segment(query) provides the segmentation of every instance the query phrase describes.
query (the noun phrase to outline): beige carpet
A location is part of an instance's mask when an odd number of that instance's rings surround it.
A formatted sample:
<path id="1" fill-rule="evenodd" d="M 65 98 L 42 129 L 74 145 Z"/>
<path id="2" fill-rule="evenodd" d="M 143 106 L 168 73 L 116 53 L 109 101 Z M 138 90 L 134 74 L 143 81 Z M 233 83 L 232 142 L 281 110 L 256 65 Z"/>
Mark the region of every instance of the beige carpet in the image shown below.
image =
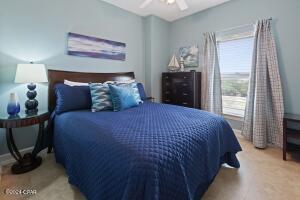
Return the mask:
<path id="1" fill-rule="evenodd" d="M 202 199 L 207 200 L 278 200 L 293 200 L 300 199 L 300 163 L 296 161 L 292 161 L 290 156 L 289 161 L 283 162 L 280 149 L 270 148 L 266 150 L 260 150 L 256 149 L 248 142 L 241 138 L 238 138 L 243 148 L 243 152 L 239 153 L 238 156 L 242 167 L 238 170 L 223 166 L 210 188 Z M 78 190 L 69 184 L 63 167 L 55 163 L 53 154 L 47 155 L 43 153 L 43 163 L 41 167 L 31 172 L 21 175 L 10 175 L 9 166 L 4 167 L 3 171 L 0 195 L 1 200 L 23 199 L 34 200 L 32 199 L 45 200 L 73 200 L 85 199 Z M 3 190 L 8 189 L 33 189 L 37 190 L 37 195 L 5 195 Z"/>

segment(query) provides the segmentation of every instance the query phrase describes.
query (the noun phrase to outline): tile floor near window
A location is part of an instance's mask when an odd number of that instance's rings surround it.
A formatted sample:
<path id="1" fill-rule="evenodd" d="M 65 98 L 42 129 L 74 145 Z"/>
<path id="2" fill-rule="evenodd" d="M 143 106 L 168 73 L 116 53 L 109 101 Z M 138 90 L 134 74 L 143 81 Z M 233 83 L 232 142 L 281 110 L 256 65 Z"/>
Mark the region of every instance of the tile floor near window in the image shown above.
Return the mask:
<path id="1" fill-rule="evenodd" d="M 289 157 L 289 161 L 282 161 L 281 149 L 269 148 L 266 150 L 259 150 L 254 148 L 252 144 L 239 137 L 239 140 L 244 150 L 237 155 L 239 159 L 242 167 L 238 170 L 226 167 L 222 167 L 219 173 L 203 198 L 205 200 L 293 200 L 300 199 L 300 162 L 293 160 Z M 31 200 L 76 200 L 85 199 L 78 190 L 69 184 L 63 167 L 55 163 L 54 154 L 46 155 L 43 155 L 44 162 L 41 167 L 31 172 L 21 175 L 10 175 L 9 166 L 4 167 L 3 171 L 0 195 L 0 200 L 26 199 Z M 37 189 L 37 194 L 32 196 L 12 195 L 3 195 L 4 188 L 15 189 Z"/>

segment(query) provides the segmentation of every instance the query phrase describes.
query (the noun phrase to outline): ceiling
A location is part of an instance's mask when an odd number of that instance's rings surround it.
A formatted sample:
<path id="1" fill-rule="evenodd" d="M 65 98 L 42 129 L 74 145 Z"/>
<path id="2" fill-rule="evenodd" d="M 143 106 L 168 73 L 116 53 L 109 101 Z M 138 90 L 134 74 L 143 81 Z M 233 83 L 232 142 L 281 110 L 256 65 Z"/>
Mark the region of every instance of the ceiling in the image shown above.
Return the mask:
<path id="1" fill-rule="evenodd" d="M 181 11 L 178 7 L 176 3 L 172 4 L 173 5 L 168 5 L 164 3 L 159 0 L 154 0 L 145 8 L 140 8 L 140 5 L 145 1 L 143 0 L 101 0 L 103 1 L 111 4 L 121 8 L 125 10 L 129 11 L 141 16 L 145 16 L 152 15 L 157 16 L 168 21 L 173 21 L 178 19 L 195 13 L 220 4 L 230 1 L 231 0 L 186 0 L 186 4 L 187 3 L 189 8 L 183 11 Z"/>

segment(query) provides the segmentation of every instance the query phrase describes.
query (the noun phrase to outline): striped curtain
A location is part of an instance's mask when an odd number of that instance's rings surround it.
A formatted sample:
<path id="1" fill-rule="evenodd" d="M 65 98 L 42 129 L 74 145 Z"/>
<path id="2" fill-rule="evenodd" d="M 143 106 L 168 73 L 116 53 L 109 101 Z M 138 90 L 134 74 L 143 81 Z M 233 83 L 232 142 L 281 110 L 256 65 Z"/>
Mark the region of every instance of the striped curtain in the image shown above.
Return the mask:
<path id="1" fill-rule="evenodd" d="M 257 22 L 256 27 L 252 68 L 251 72 L 245 116 L 242 130 L 242 134 L 248 139 L 252 141 L 255 147 L 260 148 L 266 148 L 267 144 L 271 144 L 282 147 L 282 136 L 283 130 L 282 123 L 284 112 L 282 89 L 281 81 L 279 72 L 277 55 L 275 43 L 271 30 L 270 20 L 261 20 Z"/>
<path id="2" fill-rule="evenodd" d="M 202 86 L 202 109 L 222 116 L 222 98 L 221 79 L 219 63 L 217 46 L 216 37 L 214 33 L 205 33 L 204 36 L 203 62 L 202 79 L 201 88 Z"/>

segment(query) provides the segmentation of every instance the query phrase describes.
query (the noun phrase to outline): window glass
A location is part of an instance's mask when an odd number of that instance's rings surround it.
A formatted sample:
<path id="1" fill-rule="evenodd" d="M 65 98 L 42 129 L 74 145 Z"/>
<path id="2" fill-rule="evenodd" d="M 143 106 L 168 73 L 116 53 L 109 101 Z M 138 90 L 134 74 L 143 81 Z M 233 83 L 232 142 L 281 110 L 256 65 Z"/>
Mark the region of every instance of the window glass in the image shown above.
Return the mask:
<path id="1" fill-rule="evenodd" d="M 225 41 L 218 41 L 219 58 L 221 75 L 222 80 L 223 110 L 223 114 L 241 117 L 244 117 L 244 113 L 245 109 L 250 75 L 252 62 L 252 58 L 254 42 L 254 37 L 246 37 L 237 39 Z"/>

